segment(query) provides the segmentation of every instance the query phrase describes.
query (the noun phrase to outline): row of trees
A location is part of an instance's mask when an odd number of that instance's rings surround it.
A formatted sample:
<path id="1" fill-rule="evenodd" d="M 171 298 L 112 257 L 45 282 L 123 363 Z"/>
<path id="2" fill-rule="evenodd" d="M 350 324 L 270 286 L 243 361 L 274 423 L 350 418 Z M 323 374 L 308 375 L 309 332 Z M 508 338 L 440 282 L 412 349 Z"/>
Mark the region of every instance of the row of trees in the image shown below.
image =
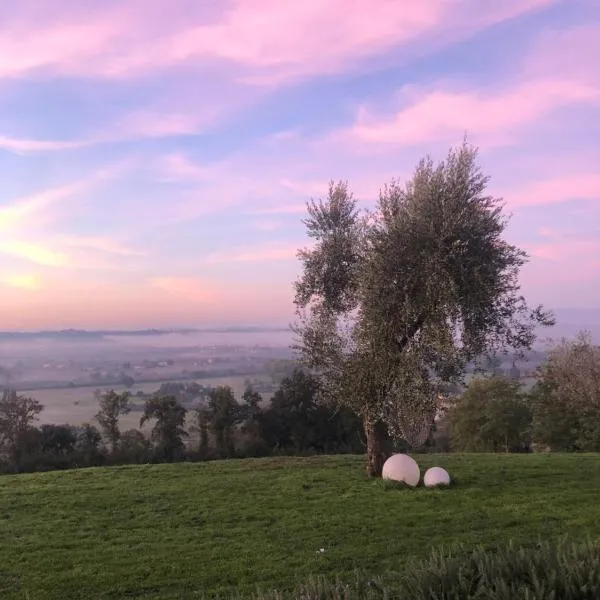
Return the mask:
<path id="1" fill-rule="evenodd" d="M 438 445 L 454 450 L 472 452 L 486 451 L 501 452 L 519 452 L 532 450 L 571 451 L 600 451 L 600 347 L 593 344 L 589 335 L 581 334 L 572 342 L 564 341 L 550 351 L 547 359 L 540 368 L 536 384 L 526 393 L 518 382 L 500 376 L 475 380 L 457 400 L 438 424 L 436 433 Z"/>
<path id="2" fill-rule="evenodd" d="M 230 387 L 220 386 L 210 391 L 205 400 L 189 411 L 177 395 L 157 394 L 145 399 L 140 419 L 140 429 L 147 423 L 152 427 L 146 434 L 139 429 L 122 429 L 122 421 L 135 407 L 131 393 L 111 391 L 98 395 L 97 426 L 90 423 L 80 426 L 46 424 L 36 428 L 35 423 L 43 408 L 39 402 L 9 390 L 4 391 L 0 403 L 0 450 L 2 471 L 9 472 L 94 465 L 150 462 L 164 462 L 278 454 L 363 452 L 361 421 L 349 411 L 329 408 L 318 403 L 316 379 L 299 368 L 291 376 L 285 378 L 269 403 L 264 408 L 261 395 L 248 386 L 239 402 Z"/>
<path id="3" fill-rule="evenodd" d="M 134 408 L 130 394 L 111 391 L 98 396 L 97 426 L 43 425 L 37 428 L 34 423 L 44 407 L 35 400 L 5 390 L 0 401 L 0 450 L 4 472 L 94 465 L 189 460 L 281 454 L 364 452 L 363 422 L 353 412 L 324 404 L 319 395 L 318 378 L 297 369 L 285 379 L 266 407 L 260 395 L 249 386 L 239 402 L 229 387 L 218 387 L 208 392 L 205 400 L 189 411 L 182 405 L 188 391 L 180 385 L 162 387 L 156 395 L 145 399 L 139 425 L 152 424 L 148 435 L 137 429 L 122 430 L 121 422 Z M 600 451 L 600 348 L 592 343 L 589 335 L 581 334 L 572 342 L 564 341 L 551 350 L 539 370 L 537 381 L 531 389 L 525 390 L 519 381 L 494 374 L 473 379 L 465 391 L 439 397 L 436 418 L 417 447 L 406 440 L 393 441 L 384 431 L 385 452 L 396 450 L 487 452 L 527 452 L 533 450 L 571 451 Z M 160 394 L 169 388 L 174 395 Z"/>

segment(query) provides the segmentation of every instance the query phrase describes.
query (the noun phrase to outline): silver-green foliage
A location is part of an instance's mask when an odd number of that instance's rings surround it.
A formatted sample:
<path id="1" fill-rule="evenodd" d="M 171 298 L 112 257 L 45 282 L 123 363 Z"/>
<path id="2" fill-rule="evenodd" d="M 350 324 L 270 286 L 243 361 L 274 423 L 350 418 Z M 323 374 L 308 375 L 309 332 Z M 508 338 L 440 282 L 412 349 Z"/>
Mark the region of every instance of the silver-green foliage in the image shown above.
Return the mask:
<path id="1" fill-rule="evenodd" d="M 429 157 L 419 163 L 409 183 L 393 181 L 382 189 L 374 211 L 360 211 L 347 183 L 330 184 L 328 199 L 309 202 L 305 227 L 314 247 L 298 252 L 304 270 L 295 287 L 297 348 L 305 363 L 319 375 L 323 398 L 349 406 L 369 422 L 384 422 L 393 435 L 416 445 L 424 442 L 435 413 L 437 399 L 446 383 L 460 381 L 467 363 L 506 348 L 517 350 L 530 348 L 535 338 L 535 325 L 552 323 L 552 317 L 540 307 L 529 309 L 519 289 L 518 271 L 527 261 L 526 253 L 503 238 L 507 221 L 501 200 L 487 193 L 488 178 L 477 165 L 477 150 L 465 143 L 436 165 Z"/>

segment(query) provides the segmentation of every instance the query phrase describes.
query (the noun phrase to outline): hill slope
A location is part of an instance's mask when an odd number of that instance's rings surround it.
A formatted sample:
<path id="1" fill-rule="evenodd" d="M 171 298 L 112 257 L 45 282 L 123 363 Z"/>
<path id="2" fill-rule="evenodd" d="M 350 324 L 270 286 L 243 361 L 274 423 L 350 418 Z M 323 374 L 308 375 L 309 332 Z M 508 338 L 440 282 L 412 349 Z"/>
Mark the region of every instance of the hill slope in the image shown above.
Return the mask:
<path id="1" fill-rule="evenodd" d="M 600 461 L 597 455 L 451 455 L 418 457 L 423 469 L 436 464 L 447 467 L 458 483 L 448 490 L 408 490 L 365 479 L 362 457 L 289 458 L 112 468 L 4 477 L 0 478 L 0 597 L 36 600 L 80 598 L 191 598 L 239 589 L 244 592 L 292 585 L 314 573 L 351 575 L 355 568 L 377 574 L 399 568 L 408 557 L 427 555 L 431 547 L 459 543 L 495 545 L 510 539 L 525 543 L 566 535 L 600 537 L 596 506 L 600 481 Z"/>

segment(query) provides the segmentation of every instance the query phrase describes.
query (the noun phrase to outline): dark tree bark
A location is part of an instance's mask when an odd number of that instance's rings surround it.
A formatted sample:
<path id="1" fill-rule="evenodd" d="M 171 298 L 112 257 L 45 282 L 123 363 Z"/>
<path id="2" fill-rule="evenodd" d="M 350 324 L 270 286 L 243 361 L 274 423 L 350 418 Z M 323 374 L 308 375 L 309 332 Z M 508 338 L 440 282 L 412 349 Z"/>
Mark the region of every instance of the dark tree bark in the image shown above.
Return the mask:
<path id="1" fill-rule="evenodd" d="M 383 466 L 389 455 L 389 448 L 386 430 L 384 424 L 379 421 L 373 421 L 367 418 L 364 421 L 364 429 L 366 438 L 367 454 L 367 463 L 366 468 L 368 476 L 373 477 L 381 477 Z"/>

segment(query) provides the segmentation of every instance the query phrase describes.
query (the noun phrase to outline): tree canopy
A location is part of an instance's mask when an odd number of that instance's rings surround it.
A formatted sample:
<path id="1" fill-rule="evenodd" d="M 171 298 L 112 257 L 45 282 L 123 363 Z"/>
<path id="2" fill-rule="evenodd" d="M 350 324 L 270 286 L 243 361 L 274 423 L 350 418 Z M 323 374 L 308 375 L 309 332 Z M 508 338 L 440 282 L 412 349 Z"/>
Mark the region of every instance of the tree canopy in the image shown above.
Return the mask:
<path id="1" fill-rule="evenodd" d="M 298 251 L 303 269 L 295 287 L 297 349 L 304 364 L 318 375 L 321 398 L 350 407 L 363 418 L 367 438 L 368 472 L 379 475 L 385 457 L 382 428 L 417 447 L 427 439 L 444 385 L 461 380 L 467 364 L 505 349 L 516 351 L 530 348 L 535 338 L 535 326 L 553 324 L 552 316 L 540 307 L 530 309 L 520 292 L 518 274 L 528 257 L 524 251 L 503 239 L 507 221 L 502 200 L 487 194 L 488 179 L 477 165 L 477 149 L 466 143 L 448 152 L 447 159 L 436 164 L 429 157 L 420 161 L 410 181 L 404 185 L 395 180 L 382 188 L 375 210 L 360 211 L 347 183 L 331 183 L 327 200 L 309 201 L 304 222 L 308 236 L 314 240 L 314 247 Z"/>
<path id="2" fill-rule="evenodd" d="M 521 390 L 519 382 L 503 376 L 495 376 L 487 378 L 478 378 L 472 381 L 466 391 L 457 400 L 450 413 L 452 446 L 453 450 L 468 452 L 520 452 L 528 450 L 531 442 L 531 426 L 532 418 L 531 409 Z"/>
<path id="3" fill-rule="evenodd" d="M 532 393 L 534 409 L 534 436 L 537 443 L 558 451 L 573 450 L 600 451 L 600 346 L 594 344 L 589 333 L 582 332 L 572 341 L 563 340 L 550 350 L 547 359 L 540 368 L 537 382 Z"/>

